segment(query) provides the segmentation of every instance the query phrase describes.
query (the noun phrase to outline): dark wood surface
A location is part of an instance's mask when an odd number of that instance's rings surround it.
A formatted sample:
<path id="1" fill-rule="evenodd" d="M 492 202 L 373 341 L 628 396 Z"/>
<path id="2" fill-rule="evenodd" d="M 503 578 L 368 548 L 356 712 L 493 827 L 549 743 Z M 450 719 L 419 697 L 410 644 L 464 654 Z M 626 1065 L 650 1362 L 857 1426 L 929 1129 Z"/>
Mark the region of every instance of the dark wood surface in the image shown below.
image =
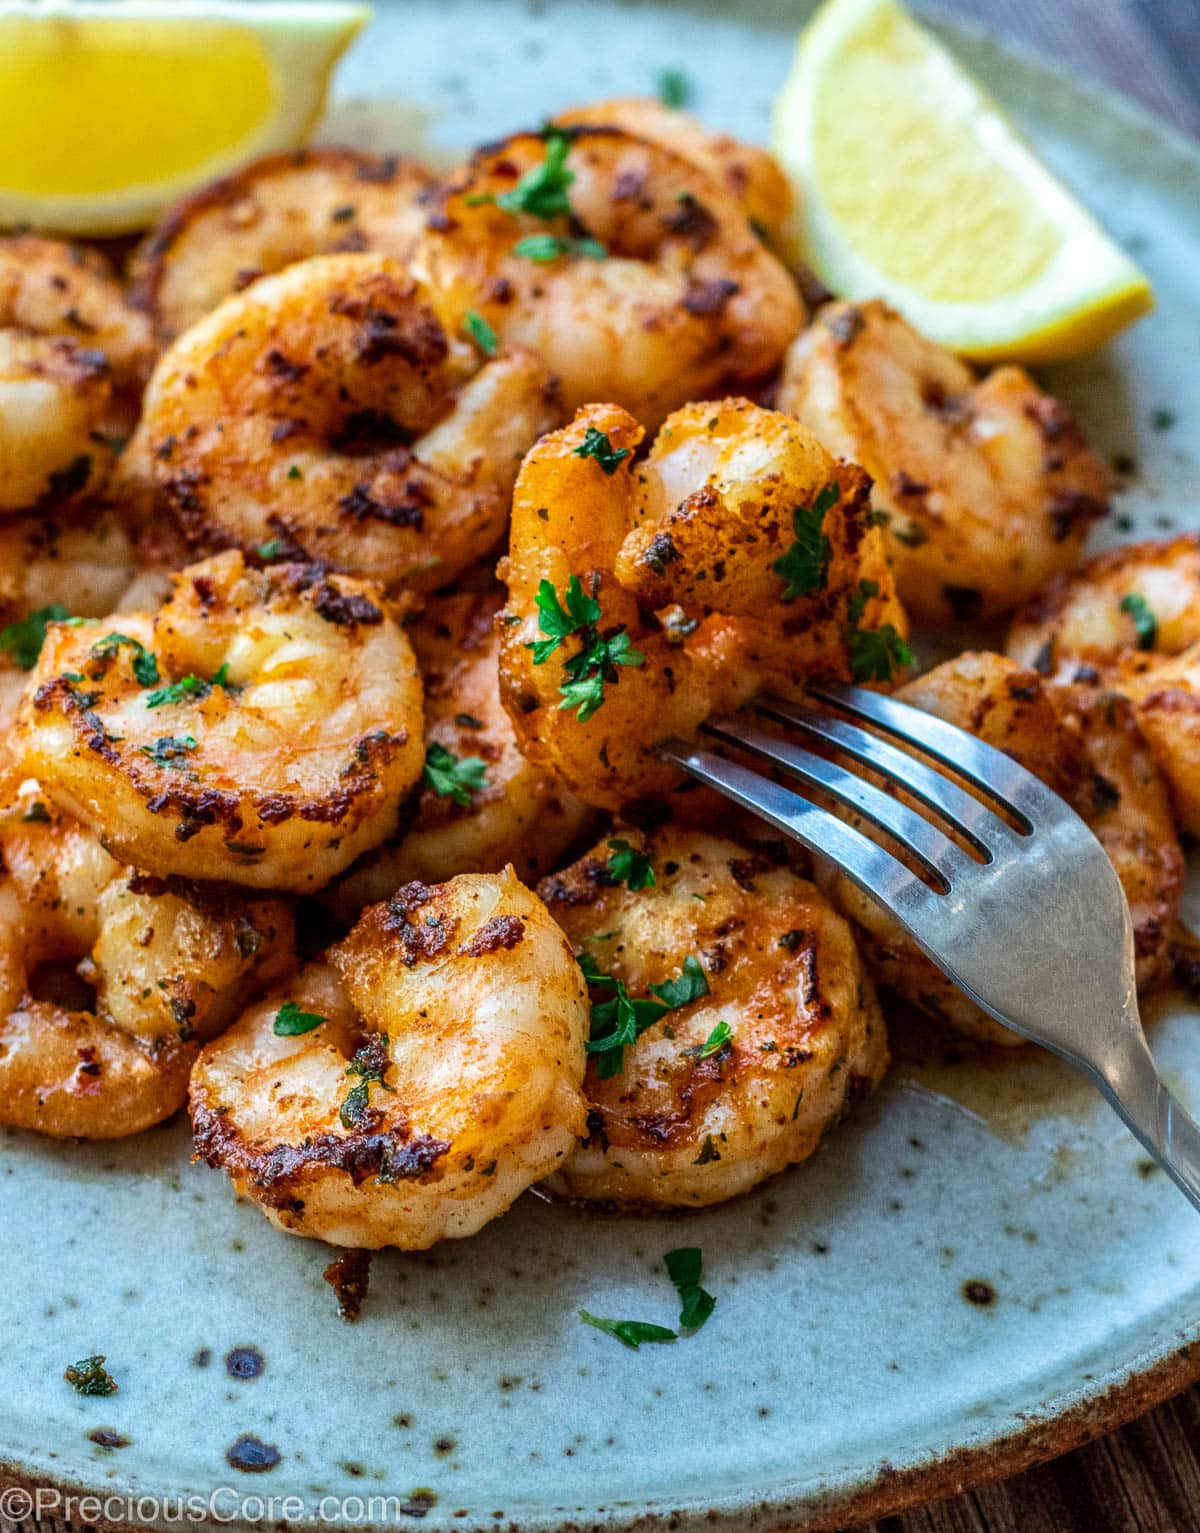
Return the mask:
<path id="1" fill-rule="evenodd" d="M 1200 1533 L 1200 1390 L 1199 1386 L 1123 1429 L 1055 1461 L 1002 1482 L 856 1529 L 856 1533 Z M 927 7 L 917 0 L 917 9 L 966 14 L 997 33 L 1027 42 L 1074 73 L 1109 82 L 1178 128 L 1200 138 L 1200 0 L 939 0 Z"/>

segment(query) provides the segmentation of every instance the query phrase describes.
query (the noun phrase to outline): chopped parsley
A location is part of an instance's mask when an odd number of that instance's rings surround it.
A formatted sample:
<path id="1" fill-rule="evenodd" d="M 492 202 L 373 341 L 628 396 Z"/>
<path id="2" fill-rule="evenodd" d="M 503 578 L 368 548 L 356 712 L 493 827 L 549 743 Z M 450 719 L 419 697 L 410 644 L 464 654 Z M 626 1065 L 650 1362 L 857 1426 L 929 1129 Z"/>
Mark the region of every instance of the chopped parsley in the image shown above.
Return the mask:
<path id="1" fill-rule="evenodd" d="M 598 1055 L 597 1068 L 600 1079 L 608 1079 L 623 1072 L 625 1048 L 635 1043 L 641 1034 L 666 1014 L 708 994 L 707 980 L 698 960 L 690 955 L 685 959 L 680 976 L 649 988 L 651 998 L 632 999 L 623 980 L 603 972 L 590 954 L 584 952 L 577 959 L 589 985 L 614 991 L 611 998 L 593 1005 L 591 1009 L 591 1037 L 587 1045 L 587 1053 Z"/>
<path id="2" fill-rule="evenodd" d="M 298 1004 L 292 1001 L 287 1001 L 277 1010 L 273 1024 L 273 1033 L 278 1036 L 296 1036 L 308 1033 L 327 1020 L 324 1016 L 302 1010 Z"/>
<path id="3" fill-rule="evenodd" d="M 546 233 L 526 236 L 513 247 L 513 255 L 542 264 L 550 263 L 564 256 L 601 260 L 606 259 L 608 254 L 607 246 L 593 238 L 562 236 Z"/>
<path id="4" fill-rule="evenodd" d="M 71 617 L 69 611 L 59 604 L 53 604 L 30 613 L 23 619 L 0 630 L 0 651 L 9 653 L 17 666 L 24 670 L 31 670 L 37 662 L 46 637 L 47 625 L 51 622 L 65 621 Z"/>
<path id="5" fill-rule="evenodd" d="M 111 632 L 93 645 L 90 652 L 93 658 L 106 661 L 114 658 L 121 647 L 128 646 L 133 650 L 132 667 L 135 680 L 143 687 L 153 687 L 160 679 L 156 658 L 139 640 L 118 632 Z"/>
<path id="6" fill-rule="evenodd" d="M 390 1093 L 394 1088 L 386 1083 L 385 1077 L 390 1061 L 387 1051 L 389 1041 L 386 1032 L 373 1035 L 359 1047 L 346 1069 L 346 1074 L 359 1076 L 358 1083 L 351 1088 L 341 1106 L 339 1115 L 342 1124 L 348 1131 L 358 1125 L 368 1108 L 370 1085 L 377 1084 Z"/>
<path id="7" fill-rule="evenodd" d="M 624 448 L 614 449 L 608 435 L 589 425 L 586 429 L 584 442 L 573 450 L 573 455 L 583 458 L 593 458 L 607 475 L 612 475 L 623 460 L 630 456 L 630 450 Z"/>
<path id="8" fill-rule="evenodd" d="M 619 1320 L 595 1316 L 580 1307 L 577 1314 L 585 1323 L 615 1337 L 632 1350 L 638 1350 L 642 1343 L 667 1343 L 677 1340 L 677 1334 L 669 1328 L 646 1322 L 631 1320 Z"/>
<path id="9" fill-rule="evenodd" d="M 197 695 L 204 697 L 211 689 L 211 684 L 194 675 L 190 674 L 178 681 L 167 684 L 151 692 L 146 699 L 146 708 L 154 708 L 167 704 L 177 703 L 188 697 Z"/>
<path id="10" fill-rule="evenodd" d="M 495 331 L 481 314 L 472 309 L 467 311 L 464 317 L 463 326 L 468 335 L 485 355 L 492 357 L 496 355 L 499 343 Z"/>
<path id="11" fill-rule="evenodd" d="M 186 755 L 197 748 L 197 742 L 192 735 L 178 737 L 164 736 L 156 740 L 153 744 L 139 747 L 140 752 L 165 769 L 182 767 L 185 763 Z"/>
<path id="12" fill-rule="evenodd" d="M 1153 649 L 1157 638 L 1157 621 L 1145 598 L 1140 593 L 1134 592 L 1126 595 L 1120 602 L 1120 610 L 1132 618 L 1137 638 L 1137 648 L 1144 650 Z"/>
<path id="13" fill-rule="evenodd" d="M 859 624 L 868 601 L 879 594 L 879 584 L 872 580 L 861 580 L 858 589 L 850 596 L 847 608 L 848 624 L 846 635 L 849 650 L 851 674 L 855 681 L 890 681 L 897 669 L 915 665 L 915 657 L 903 637 L 890 622 L 876 629 L 862 629 Z"/>
<path id="14" fill-rule="evenodd" d="M 666 1253 L 664 1260 L 669 1275 L 679 1294 L 681 1305 L 679 1324 L 683 1331 L 695 1331 L 709 1318 L 715 1306 L 716 1299 L 700 1285 L 702 1270 L 702 1251 L 698 1248 L 679 1248 Z"/>
<path id="15" fill-rule="evenodd" d="M 563 664 L 567 680 L 559 686 L 561 709 L 577 708 L 580 723 L 588 721 L 604 702 L 604 682 L 617 682 L 619 666 L 641 666 L 644 662 L 644 654 L 633 649 L 624 626 L 617 626 L 607 634 L 601 634 L 596 626 L 601 616 L 600 606 L 594 597 L 586 595 L 578 576 L 569 577 L 564 593 L 565 607 L 548 579 L 541 581 L 535 598 L 539 613 L 539 627 L 548 638 L 529 643 L 534 665 L 544 663 L 568 636 L 579 634 L 580 650 Z"/>
<path id="16" fill-rule="evenodd" d="M 673 110 L 681 110 L 689 104 L 692 96 L 692 85 L 689 77 L 682 69 L 671 67 L 661 70 L 657 80 L 657 94 L 663 105 Z"/>
<path id="17" fill-rule="evenodd" d="M 570 136 L 552 131 L 545 139 L 546 151 L 544 161 L 524 174 L 512 190 L 494 197 L 496 205 L 513 215 L 525 214 L 545 220 L 572 214 L 566 191 L 575 179 L 574 173 L 566 167 L 566 161 L 570 148 Z"/>
<path id="18" fill-rule="evenodd" d="M 439 795 L 451 797 L 460 806 L 470 805 L 472 793 L 483 789 L 486 785 L 486 763 L 480 756 L 457 758 L 445 747 L 435 742 L 428 746 L 421 782 Z"/>
<path id="19" fill-rule="evenodd" d="M 302 471 L 297 463 L 292 463 L 289 467 L 287 476 L 289 480 L 300 480 L 303 476 Z"/>
<path id="20" fill-rule="evenodd" d="M 838 501 L 840 493 L 837 483 L 829 483 L 819 492 L 811 507 L 797 506 L 793 511 L 793 525 L 795 540 L 786 553 L 774 562 L 772 568 L 786 582 L 782 598 L 786 603 L 799 596 L 811 594 L 824 586 L 832 553 L 831 544 L 823 529 L 826 514 Z"/>
<path id="21" fill-rule="evenodd" d="M 265 562 L 270 562 L 280 557 L 283 550 L 282 539 L 274 538 L 257 545 L 255 551 L 258 557 Z"/>
<path id="22" fill-rule="evenodd" d="M 722 1020 L 717 1023 L 704 1043 L 682 1051 L 685 1057 L 702 1060 L 729 1050 L 733 1034 L 728 1022 Z"/>
<path id="23" fill-rule="evenodd" d="M 644 853 L 635 848 L 622 838 L 610 839 L 607 844 L 611 852 L 607 862 L 608 873 L 615 879 L 626 884 L 632 892 L 655 886 L 656 879 L 651 859 Z"/>
<path id="24" fill-rule="evenodd" d="M 106 1358 L 102 1353 L 82 1359 L 67 1367 L 62 1377 L 81 1395 L 106 1397 L 116 1393 L 119 1386 L 104 1366 Z"/>

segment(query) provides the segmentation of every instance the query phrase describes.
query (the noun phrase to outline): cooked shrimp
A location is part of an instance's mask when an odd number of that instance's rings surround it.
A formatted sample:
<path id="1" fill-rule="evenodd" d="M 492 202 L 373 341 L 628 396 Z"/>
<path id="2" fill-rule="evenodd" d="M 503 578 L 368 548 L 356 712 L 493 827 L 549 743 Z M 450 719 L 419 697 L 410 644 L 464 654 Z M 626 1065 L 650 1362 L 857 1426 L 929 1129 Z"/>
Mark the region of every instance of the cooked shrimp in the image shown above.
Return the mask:
<path id="1" fill-rule="evenodd" d="M 1166 787 L 1139 732 L 1127 700 L 1115 693 L 1089 686 L 1049 686 L 1035 673 L 999 655 L 967 652 L 900 689 L 898 696 L 1006 751 L 1069 801 L 1093 829 L 1118 873 L 1132 912 L 1138 988 L 1146 991 L 1166 975 L 1170 962 L 1169 945 L 1180 900 L 1184 868 Z M 865 933 L 867 959 L 877 980 L 958 1031 L 996 1044 L 1018 1045 L 1023 1041 L 979 1010 L 919 952 L 895 921 L 840 875 L 828 872 L 818 875 L 839 906 Z"/>
<path id="2" fill-rule="evenodd" d="M 1170 786 L 1178 819 L 1188 834 L 1200 835 L 1200 599 L 1200 535 L 1186 534 L 1174 538 L 1128 545 L 1099 556 L 1052 582 L 1016 616 L 1006 645 L 1011 656 L 1056 680 L 1099 678 L 1132 699 L 1138 724 Z"/>
<path id="3" fill-rule="evenodd" d="M 764 686 L 794 693 L 812 673 L 883 680 L 906 658 L 904 625 L 860 469 L 834 460 L 791 418 L 737 400 L 690 405 L 667 419 L 645 461 L 634 459 L 643 429 L 616 405 L 581 410 L 572 425 L 543 439 L 524 461 L 515 492 L 509 558 L 500 566 L 510 593 L 500 629 L 501 693 L 523 752 L 535 765 L 554 772 L 584 800 L 607 808 L 670 788 L 679 773 L 657 757 L 656 747 L 672 738 L 687 738 L 711 712 L 739 707 Z"/>
<path id="4" fill-rule="evenodd" d="M 289 1232 L 351 1247 L 423 1249 L 442 1239 L 468 1236 L 505 1211 L 521 1192 L 562 1163 L 585 1128 L 581 1089 L 588 1010 L 583 979 L 560 929 L 510 870 L 494 875 L 465 875 L 433 888 L 415 882 L 366 912 L 348 936 L 204 1050 L 192 1076 L 191 1101 L 197 1157 L 228 1171 L 238 1192 L 257 1201 L 272 1221 Z M 280 1037 L 279 1019 L 298 1012 L 310 1030 Z"/>
<path id="5" fill-rule="evenodd" d="M 579 128 L 569 135 L 521 134 L 482 150 L 442 188 L 413 263 L 459 320 L 474 310 L 506 345 L 521 344 L 539 353 L 560 381 L 564 404 L 570 409 L 598 399 L 615 401 L 653 427 L 672 409 L 724 387 L 744 387 L 771 374 L 804 320 L 803 304 L 789 274 L 756 236 L 735 198 L 714 178 L 674 150 L 609 128 Z"/>
<path id="6" fill-rule="evenodd" d="M 861 464 L 875 481 L 874 502 L 889 515 L 888 544 L 901 597 L 916 623 L 930 625 L 995 616 L 1016 607 L 1052 575 L 1073 565 L 1092 521 L 1107 512 L 1108 478 L 1064 405 L 1039 391 L 1024 369 L 1005 365 L 979 382 L 965 364 L 922 336 L 882 302 L 827 305 L 788 354 L 778 406 L 798 416 L 830 450 Z"/>
<path id="7" fill-rule="evenodd" d="M 175 575 L 171 599 L 156 613 L 130 613 L 102 623 L 51 624 L 18 717 L 16 745 L 24 772 L 39 779 L 54 802 L 97 830 L 116 856 L 150 872 L 292 890 L 317 889 L 395 827 L 400 800 L 421 772 L 423 723 L 420 679 L 408 640 L 370 586 L 294 564 L 255 571 L 232 551 Z"/>
<path id="8" fill-rule="evenodd" d="M 432 173 L 415 161 L 332 147 L 269 155 L 253 161 L 234 174 L 201 188 L 170 210 L 136 250 L 131 269 L 133 299 L 151 315 L 160 344 L 167 345 L 225 298 L 259 278 L 314 255 L 372 250 L 403 260 L 409 256 L 424 222 L 423 198 L 432 184 Z"/>
<path id="9" fill-rule="evenodd" d="M 98 255 L 52 240 L 25 235 L 0 238 L 0 513 L 65 503 L 100 487 L 111 467 L 120 438 L 131 421 L 131 394 L 139 387 L 150 358 L 148 327 L 143 317 L 131 309 L 109 267 Z"/>
<path id="10" fill-rule="evenodd" d="M 465 593 L 432 598 L 408 629 L 424 682 L 427 766 L 419 795 L 392 841 L 368 853 L 328 893 L 337 911 L 351 918 L 365 905 L 386 898 L 412 880 L 439 881 L 465 871 L 494 872 L 511 862 L 524 880 L 552 869 L 586 829 L 593 813 L 550 776 L 523 758 L 499 695 L 497 613 L 503 598 L 490 591 L 476 595 Z"/>
<path id="11" fill-rule="evenodd" d="M 776 240 L 781 238 L 791 212 L 793 199 L 790 184 L 780 165 L 768 151 L 707 128 L 698 118 L 648 97 L 627 97 L 583 105 L 557 115 L 554 124 L 568 126 L 604 126 L 617 128 L 632 136 L 665 146 L 721 182 L 756 230 Z"/>
<path id="12" fill-rule="evenodd" d="M 606 976 L 592 987 L 596 1002 L 610 1013 L 617 980 L 633 1001 L 660 998 L 659 1013 L 625 1049 L 593 1051 L 586 1078 L 589 1138 L 550 1184 L 552 1190 L 591 1200 L 664 1207 L 705 1206 L 730 1198 L 813 1153 L 826 1129 L 879 1083 L 887 1063 L 886 1034 L 877 1001 L 847 925 L 812 884 L 731 840 L 669 827 L 649 837 L 624 829 L 619 840 L 649 862 L 655 882 L 635 890 L 614 873 L 609 840 L 562 873 L 543 880 L 539 890 L 590 972 Z M 593 1045 L 614 1030 L 612 1017 L 599 1010 L 592 1023 Z"/>
<path id="13" fill-rule="evenodd" d="M 445 332 L 422 290 L 397 263 L 376 255 L 334 255 L 299 263 L 231 298 L 185 333 L 163 357 L 147 391 L 143 425 L 157 487 L 198 546 L 282 547 L 287 557 L 305 557 L 391 585 L 441 586 L 502 539 L 512 487 L 522 454 L 558 417 L 544 366 L 528 352 L 510 351 L 482 365 L 472 345 Z"/>
<path id="14" fill-rule="evenodd" d="M 90 830 L 54 810 L 36 782 L 28 781 L 0 824 L 0 840 L 6 871 L 0 882 L 0 1122 L 60 1137 L 114 1138 L 137 1132 L 169 1116 L 184 1104 L 189 1068 L 201 1044 L 230 1022 L 257 990 L 277 979 L 295 963 L 291 909 L 282 899 L 252 898 L 150 877 L 118 864 Z"/>

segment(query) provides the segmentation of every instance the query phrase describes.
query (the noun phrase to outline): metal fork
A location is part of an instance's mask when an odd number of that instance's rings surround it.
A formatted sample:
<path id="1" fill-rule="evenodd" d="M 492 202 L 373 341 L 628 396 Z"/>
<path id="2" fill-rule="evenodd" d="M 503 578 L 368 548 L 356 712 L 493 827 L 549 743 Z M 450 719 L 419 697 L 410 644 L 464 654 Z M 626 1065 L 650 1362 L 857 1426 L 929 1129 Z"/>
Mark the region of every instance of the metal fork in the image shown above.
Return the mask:
<path id="1" fill-rule="evenodd" d="M 1056 1053 L 1089 1076 L 1142 1144 L 1200 1210 L 1200 1128 L 1167 1089 L 1155 1066 L 1139 1020 L 1130 914 L 1113 866 L 1085 822 L 1054 792 L 1010 757 L 950 724 L 888 696 L 840 684 L 811 685 L 812 704 L 760 698 L 753 711 L 793 728 L 837 761 L 760 727 L 747 716 L 711 720 L 702 733 L 774 765 L 801 784 L 851 809 L 890 837 L 925 875 L 920 878 L 895 855 L 834 814 L 739 763 L 699 747 L 670 745 L 663 753 L 678 766 L 832 863 L 897 919 L 929 958 L 985 1011 L 1010 1029 Z M 930 810 L 976 852 L 970 856 L 941 826 L 839 762 L 857 763 Z M 917 748 L 990 797 L 993 807 L 874 731 Z"/>

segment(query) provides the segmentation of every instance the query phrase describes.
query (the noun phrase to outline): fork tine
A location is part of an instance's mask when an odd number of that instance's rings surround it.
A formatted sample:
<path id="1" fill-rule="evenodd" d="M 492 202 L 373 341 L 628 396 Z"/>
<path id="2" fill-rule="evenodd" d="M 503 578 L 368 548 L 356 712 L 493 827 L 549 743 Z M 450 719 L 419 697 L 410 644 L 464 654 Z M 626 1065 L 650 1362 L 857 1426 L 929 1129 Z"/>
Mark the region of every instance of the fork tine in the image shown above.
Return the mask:
<path id="1" fill-rule="evenodd" d="M 872 723 L 897 738 L 908 741 L 964 777 L 1023 822 L 1025 831 L 1032 832 L 1035 816 L 1044 823 L 1061 820 L 1064 814 L 1074 817 L 1069 807 L 1034 775 L 1008 755 L 943 720 L 892 697 L 843 684 L 820 682 L 808 687 L 811 695 Z"/>
<path id="2" fill-rule="evenodd" d="M 754 706 L 780 722 L 797 728 L 810 737 L 833 747 L 903 787 L 919 801 L 949 822 L 981 855 L 990 860 L 997 851 L 1017 851 L 1021 838 L 991 807 L 915 757 L 871 733 L 803 703 L 785 701 L 772 695 L 756 699 Z"/>
<path id="3" fill-rule="evenodd" d="M 834 862 L 861 890 L 884 903 L 924 947 L 931 922 L 935 922 L 942 896 L 935 893 L 895 857 L 855 829 L 795 793 L 737 763 L 697 748 L 669 745 L 661 749 L 663 757 L 803 844 L 806 848 Z"/>
<path id="4" fill-rule="evenodd" d="M 857 811 L 899 841 L 946 893 L 954 882 L 978 866 L 942 831 L 894 797 L 835 763 L 817 756 L 801 746 L 768 733 L 738 718 L 709 720 L 704 731 L 775 764 L 810 787 L 816 786 Z"/>

